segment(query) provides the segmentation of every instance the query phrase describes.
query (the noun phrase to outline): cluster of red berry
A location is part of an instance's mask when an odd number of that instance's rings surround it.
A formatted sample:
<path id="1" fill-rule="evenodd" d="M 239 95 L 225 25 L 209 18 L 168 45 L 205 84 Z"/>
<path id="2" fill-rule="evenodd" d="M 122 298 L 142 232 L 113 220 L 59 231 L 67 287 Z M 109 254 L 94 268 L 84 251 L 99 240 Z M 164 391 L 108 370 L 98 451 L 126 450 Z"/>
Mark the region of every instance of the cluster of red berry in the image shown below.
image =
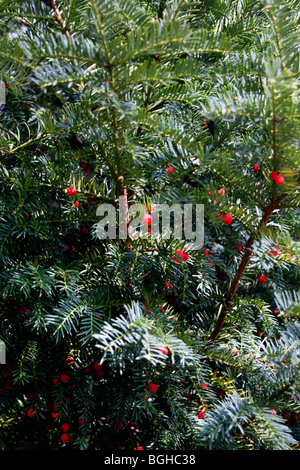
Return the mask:
<path id="1" fill-rule="evenodd" d="M 283 175 L 276 173 L 278 172 L 274 170 L 270 175 L 271 180 L 272 180 L 278 185 L 282 185 L 285 181 Z M 256 164 L 253 164 L 253 169 L 254 171 L 258 171 L 260 170 L 260 166 L 258 163 L 254 163 Z"/>
<path id="2" fill-rule="evenodd" d="M 68 195 L 73 196 L 75 196 L 77 193 L 77 189 L 73 187 L 69 187 L 67 190 Z M 78 208 L 79 206 L 79 202 L 77 199 L 74 203 L 74 206 Z"/>
<path id="3" fill-rule="evenodd" d="M 92 169 L 88 166 L 88 163 L 84 161 L 80 161 L 79 157 L 77 157 L 79 162 L 79 166 L 87 173 L 92 173 Z"/>
<path id="4" fill-rule="evenodd" d="M 69 432 L 71 428 L 69 423 L 65 422 L 60 426 L 62 431 L 60 438 L 63 443 L 75 443 L 74 432 Z M 90 374 L 95 373 L 96 377 L 101 377 L 104 375 L 104 371 L 99 363 L 96 362 L 88 366 L 85 367 L 84 372 L 86 374 Z M 60 384 L 69 384 L 70 378 L 67 373 L 63 372 L 58 376 L 53 377 L 52 382 L 53 385 L 56 386 Z M 60 420 L 59 407 L 56 403 L 48 406 L 48 408 L 51 413 L 51 415 L 54 420 Z M 33 418 L 37 415 L 35 410 L 32 406 L 28 408 L 26 413 L 29 418 Z M 75 424 L 75 428 L 83 426 L 87 421 L 81 416 L 78 420 L 77 425 Z M 72 365 L 74 362 L 73 357 L 69 355 L 66 359 L 68 365 Z M 26 397 L 29 401 L 34 398 L 35 394 Z M 73 384 L 68 386 L 68 388 L 75 389 L 77 385 Z M 70 405 L 71 399 L 67 397 L 66 399 Z M 82 411 L 79 412 L 82 414 Z"/>
<path id="5" fill-rule="evenodd" d="M 271 174 L 270 176 L 271 180 L 272 180 L 278 185 L 282 185 L 285 181 L 284 177 L 282 175 L 277 173 L 278 172 L 274 170 Z"/>

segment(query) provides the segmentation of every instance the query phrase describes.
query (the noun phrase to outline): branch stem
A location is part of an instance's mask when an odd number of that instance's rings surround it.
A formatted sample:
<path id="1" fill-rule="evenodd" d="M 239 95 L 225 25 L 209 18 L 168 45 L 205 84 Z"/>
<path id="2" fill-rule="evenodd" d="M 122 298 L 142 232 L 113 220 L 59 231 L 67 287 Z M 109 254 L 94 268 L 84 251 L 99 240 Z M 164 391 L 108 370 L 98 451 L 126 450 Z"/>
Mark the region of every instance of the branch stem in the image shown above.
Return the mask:
<path id="1" fill-rule="evenodd" d="M 252 234 L 249 239 L 245 247 L 244 254 L 238 268 L 236 273 L 233 279 L 229 290 L 225 298 L 218 318 L 213 331 L 210 336 L 211 341 L 215 341 L 215 340 L 222 329 L 225 319 L 229 310 L 231 306 L 232 300 L 235 294 L 240 283 L 242 277 L 250 259 L 253 253 L 252 251 L 254 239 L 254 235 Z M 272 215 L 273 211 L 279 208 L 280 200 L 276 199 L 271 202 L 264 211 L 263 215 L 258 228 L 260 229 L 262 226 L 267 224 L 271 215 Z"/>

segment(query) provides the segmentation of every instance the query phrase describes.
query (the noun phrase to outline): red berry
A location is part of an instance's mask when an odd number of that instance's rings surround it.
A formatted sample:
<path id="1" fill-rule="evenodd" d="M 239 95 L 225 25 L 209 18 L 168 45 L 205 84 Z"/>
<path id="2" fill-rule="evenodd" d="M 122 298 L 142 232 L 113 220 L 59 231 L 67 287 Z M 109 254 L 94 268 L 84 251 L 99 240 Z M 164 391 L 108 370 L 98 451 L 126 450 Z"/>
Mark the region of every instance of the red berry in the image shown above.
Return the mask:
<path id="1" fill-rule="evenodd" d="M 277 413 L 275 409 L 271 409 L 270 412 L 271 414 L 276 415 L 277 415 Z"/>
<path id="2" fill-rule="evenodd" d="M 7 378 L 8 377 L 10 372 L 9 371 L 7 368 L 5 368 L 2 373 L 2 377 L 5 378 Z"/>
<path id="3" fill-rule="evenodd" d="M 275 315 L 279 313 L 279 310 L 274 310 L 273 312 Z"/>
<path id="4" fill-rule="evenodd" d="M 167 168 L 167 172 L 172 174 L 174 169 L 173 168 L 170 164 Z"/>
<path id="5" fill-rule="evenodd" d="M 60 380 L 56 377 L 52 379 L 52 382 L 55 386 L 59 381 Z"/>
<path id="6" fill-rule="evenodd" d="M 68 356 L 66 359 L 66 360 L 70 366 L 71 365 L 73 364 L 73 360 L 72 356 Z"/>
<path id="7" fill-rule="evenodd" d="M 75 196 L 77 192 L 76 188 L 72 187 L 69 187 L 67 191 L 68 195 L 74 196 L 74 194 Z"/>
<path id="8" fill-rule="evenodd" d="M 26 307 L 25 306 L 21 306 L 19 311 L 21 315 L 22 315 L 30 310 Z"/>
<path id="9" fill-rule="evenodd" d="M 275 179 L 274 180 L 277 185 L 281 185 L 283 184 L 285 180 L 283 176 L 279 174 L 275 177 Z"/>
<path id="10" fill-rule="evenodd" d="M 217 393 L 217 398 L 223 398 L 224 394 L 225 393 L 221 390 L 220 389 Z"/>
<path id="11" fill-rule="evenodd" d="M 87 235 L 89 232 L 88 228 L 87 227 L 83 227 L 82 229 L 82 233 L 83 235 Z"/>
<path id="12" fill-rule="evenodd" d="M 75 202 L 74 204 L 77 209 L 79 206 L 79 201 L 75 201 Z"/>
<path id="13" fill-rule="evenodd" d="M 289 420 L 291 415 L 287 412 L 283 414 L 283 418 L 287 420 Z"/>
<path id="14" fill-rule="evenodd" d="M 163 347 L 159 348 L 159 350 L 162 354 L 167 355 L 168 355 L 169 351 L 167 347 L 165 346 L 161 346 Z"/>
<path id="15" fill-rule="evenodd" d="M 33 416 L 34 418 L 35 412 L 33 409 L 34 408 L 30 408 L 29 410 L 28 408 L 27 415 L 32 418 Z"/>
<path id="16" fill-rule="evenodd" d="M 205 411 L 202 407 L 198 413 L 198 418 L 200 419 L 204 419 L 205 413 Z"/>
<path id="17" fill-rule="evenodd" d="M 91 372 L 91 368 L 92 367 L 88 366 L 84 369 L 84 373 L 87 374 L 89 374 Z"/>
<path id="18" fill-rule="evenodd" d="M 150 391 L 154 393 L 157 391 L 158 387 L 158 385 L 153 383 L 150 383 L 148 388 L 149 388 Z"/>
<path id="19" fill-rule="evenodd" d="M 144 215 L 143 218 L 144 225 L 147 226 L 151 225 L 152 220 L 152 216 L 148 213 Z"/>
<path id="20" fill-rule="evenodd" d="M 173 288 L 173 285 L 168 281 L 167 280 L 165 287 L 166 290 L 169 290 Z"/>
<path id="21" fill-rule="evenodd" d="M 55 420 L 59 415 L 60 414 L 53 412 L 52 412 L 52 416 Z"/>
<path id="22" fill-rule="evenodd" d="M 223 217 L 223 223 L 227 225 L 230 225 L 232 223 L 233 219 L 232 215 L 230 214 L 225 214 Z"/>
<path id="23" fill-rule="evenodd" d="M 224 188 L 220 188 L 218 191 L 218 193 L 222 195 L 223 197 L 225 194 L 225 189 Z"/>
<path id="24" fill-rule="evenodd" d="M 60 378 L 61 382 L 66 383 L 69 381 L 69 376 L 66 374 L 64 373 L 60 375 Z"/>
<path id="25" fill-rule="evenodd" d="M 94 363 L 92 366 L 93 370 L 98 371 L 101 369 L 101 365 L 98 363 Z"/>
<path id="26" fill-rule="evenodd" d="M 275 179 L 277 175 L 277 171 L 274 170 L 270 175 L 271 180 L 275 180 Z"/>
<path id="27" fill-rule="evenodd" d="M 86 422 L 86 420 L 82 418 L 78 420 L 79 427 L 80 426 L 81 426 L 85 424 Z"/>
<path id="28" fill-rule="evenodd" d="M 139 446 L 135 449 L 138 450 L 144 450 L 143 446 Z"/>
<path id="29" fill-rule="evenodd" d="M 256 171 L 258 171 L 260 169 L 260 165 L 258 164 L 254 164 L 253 166 L 253 170 Z"/>
<path id="30" fill-rule="evenodd" d="M 67 433 L 63 433 L 61 436 L 61 441 L 64 442 L 68 442 L 69 440 L 69 435 Z"/>
<path id="31" fill-rule="evenodd" d="M 65 423 L 61 425 L 61 428 L 64 433 L 65 433 L 70 429 L 70 425 L 67 423 Z"/>
<path id="32" fill-rule="evenodd" d="M 181 250 L 177 250 L 176 252 L 177 258 L 179 258 L 181 260 L 185 260 L 189 259 L 189 256 Z"/>
<path id="33" fill-rule="evenodd" d="M 258 282 L 263 283 L 265 283 L 267 278 L 266 277 L 265 275 L 260 275 L 258 278 Z"/>
<path id="34" fill-rule="evenodd" d="M 144 305 L 146 309 L 146 313 L 149 314 L 152 312 L 149 310 L 147 310 L 147 303 L 144 303 Z"/>
<path id="35" fill-rule="evenodd" d="M 35 398 L 36 394 L 30 394 L 32 395 L 28 395 L 27 398 L 29 400 L 31 400 Z"/>

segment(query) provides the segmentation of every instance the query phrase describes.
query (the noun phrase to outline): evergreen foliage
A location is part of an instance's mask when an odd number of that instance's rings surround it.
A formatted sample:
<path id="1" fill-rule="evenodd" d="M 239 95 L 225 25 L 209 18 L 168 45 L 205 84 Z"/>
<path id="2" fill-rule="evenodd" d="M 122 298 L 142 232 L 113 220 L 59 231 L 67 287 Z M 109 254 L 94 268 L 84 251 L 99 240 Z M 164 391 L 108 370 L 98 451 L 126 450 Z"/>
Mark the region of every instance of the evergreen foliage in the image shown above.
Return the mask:
<path id="1" fill-rule="evenodd" d="M 6 103 L 1 105 L 0 140 L 0 338 L 6 346 L 7 363 L 0 365 L 0 448 L 4 450 L 34 449 L 133 450 L 142 445 L 146 450 L 299 450 L 300 426 L 299 358 L 300 354 L 299 308 L 300 304 L 299 77 L 299 1 L 214 0 L 210 1 L 56 0 L 38 1 L 0 0 L 0 78 L 6 85 Z M 122 196 L 131 204 L 204 204 L 204 246 L 196 251 L 183 240 L 145 237 L 101 240 L 97 234 L 97 206 L 107 203 L 117 207 Z M 69 423 L 68 442 L 61 441 L 63 423 Z M 285 177 L 282 185 L 270 177 L 274 171 Z M 219 215 L 231 214 L 233 222 L 226 225 Z M 189 254 L 184 261 L 175 257 L 179 249 Z M 74 195 L 67 193 L 70 186 L 77 189 Z"/>

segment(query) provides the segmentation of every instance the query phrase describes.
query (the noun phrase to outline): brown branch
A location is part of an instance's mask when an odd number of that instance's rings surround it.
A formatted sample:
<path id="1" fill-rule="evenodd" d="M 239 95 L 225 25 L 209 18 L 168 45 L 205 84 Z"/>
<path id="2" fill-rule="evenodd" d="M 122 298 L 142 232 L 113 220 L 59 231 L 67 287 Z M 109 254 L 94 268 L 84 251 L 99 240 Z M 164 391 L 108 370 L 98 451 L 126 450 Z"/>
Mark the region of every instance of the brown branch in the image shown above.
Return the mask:
<path id="1" fill-rule="evenodd" d="M 69 29 L 68 29 L 64 20 L 59 9 L 56 4 L 55 0 L 50 0 L 50 4 L 55 14 L 55 16 L 63 31 L 70 40 L 71 33 Z"/>
<path id="2" fill-rule="evenodd" d="M 233 279 L 232 283 L 222 306 L 222 308 L 210 338 L 213 342 L 216 339 L 222 328 L 227 314 L 231 306 L 232 300 L 236 292 L 241 279 L 243 274 L 252 255 L 252 252 L 254 237 L 252 233 L 245 247 L 244 254 L 241 261 L 236 273 Z M 258 228 L 260 228 L 264 225 L 268 223 L 270 217 L 274 210 L 278 209 L 280 201 L 280 199 L 275 199 L 277 200 L 272 201 L 268 207 L 264 210 L 263 215 Z"/>

